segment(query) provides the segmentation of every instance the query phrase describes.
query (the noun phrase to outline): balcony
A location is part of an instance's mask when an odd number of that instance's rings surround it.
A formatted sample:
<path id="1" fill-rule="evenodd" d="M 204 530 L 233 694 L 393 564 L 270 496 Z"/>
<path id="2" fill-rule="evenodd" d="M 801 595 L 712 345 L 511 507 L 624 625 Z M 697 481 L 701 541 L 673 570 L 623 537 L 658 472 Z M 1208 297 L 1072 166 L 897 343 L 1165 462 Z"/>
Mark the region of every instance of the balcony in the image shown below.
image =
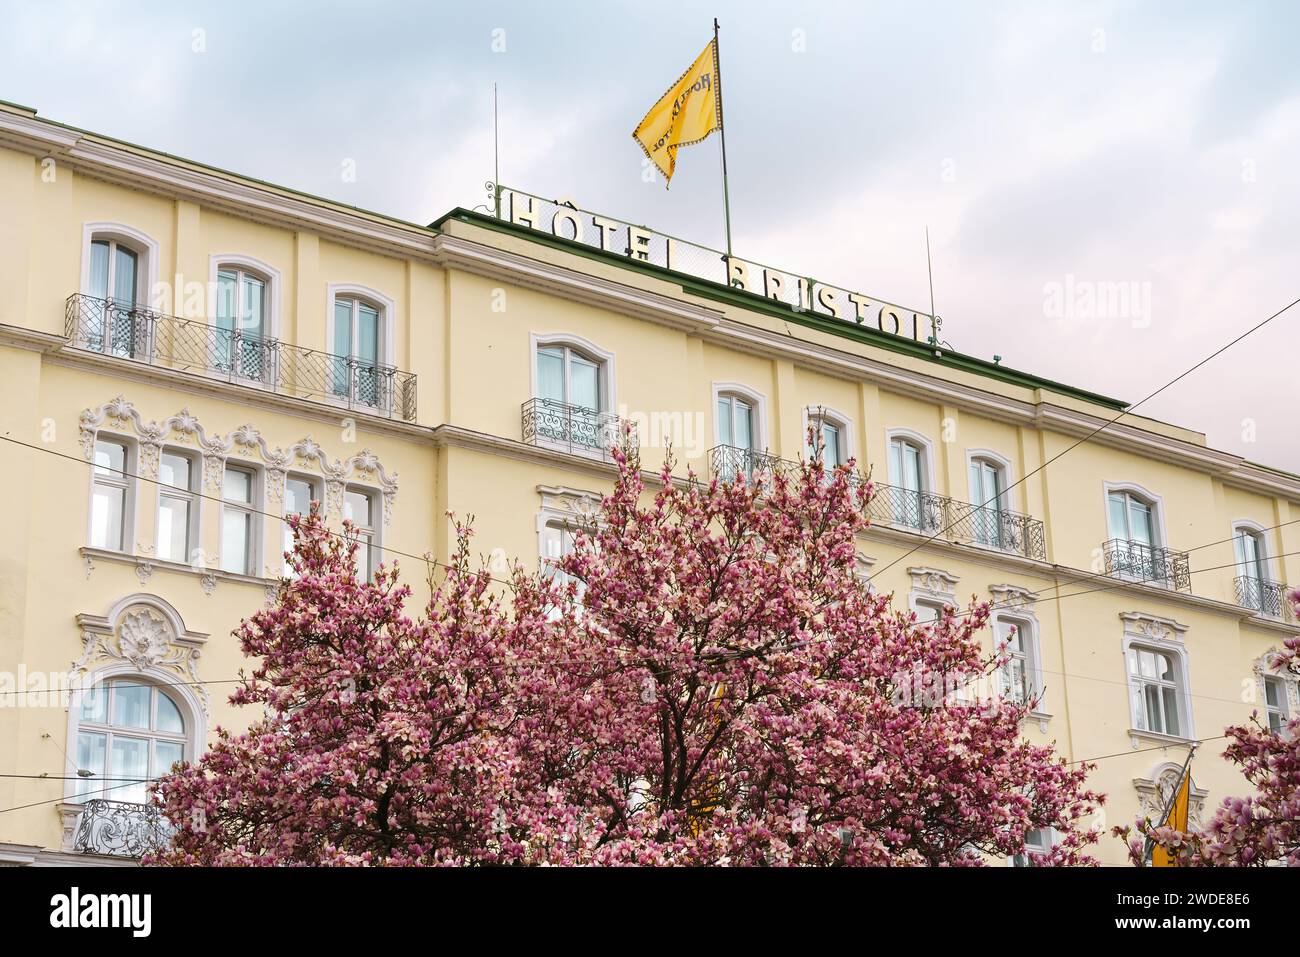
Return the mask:
<path id="1" fill-rule="evenodd" d="M 97 799 L 92 799 L 83 804 L 73 844 L 73 851 L 79 853 L 133 858 L 166 847 L 173 829 L 156 806 L 136 803 Z"/>
<path id="2" fill-rule="evenodd" d="M 1039 561 L 1046 561 L 1044 522 L 1027 515 L 986 505 L 979 506 L 941 495 L 877 483 L 868 511 L 873 523 L 942 538 L 951 542 L 976 545 Z"/>
<path id="3" fill-rule="evenodd" d="M 873 524 L 940 538 L 952 542 L 977 545 L 1041 561 L 1047 559 L 1043 521 L 1002 509 L 976 506 L 933 493 L 913 491 L 881 483 L 874 483 L 874 493 L 866 509 Z M 797 473 L 799 463 L 746 449 L 723 445 L 709 450 L 710 462 L 714 475 L 724 480 L 732 479 L 739 473 L 751 479 L 755 474 L 785 472 L 788 476 Z M 851 480 L 855 485 L 863 480 L 855 476 Z"/>
<path id="4" fill-rule="evenodd" d="M 203 321 L 183 319 L 103 299 L 77 294 L 67 298 L 64 333 L 75 348 L 302 398 L 327 401 L 358 411 L 413 421 L 416 413 L 416 375 L 389 366 L 288 345 L 278 340 L 214 326 Z"/>
<path id="5" fill-rule="evenodd" d="M 1287 598 L 1288 588 L 1287 584 L 1249 576 L 1236 576 L 1235 581 L 1235 597 L 1238 605 L 1251 609 L 1266 617 L 1289 622 L 1294 620 L 1291 603 Z"/>
<path id="6" fill-rule="evenodd" d="M 635 424 L 612 413 L 603 412 L 546 398 L 531 398 L 521 406 L 521 425 L 523 441 L 528 444 L 606 461 L 611 459 L 610 452 L 622 442 L 625 431 L 629 442 L 634 448 L 638 442 Z"/>
<path id="7" fill-rule="evenodd" d="M 1122 539 L 1113 539 L 1103 543 L 1104 575 L 1140 583 L 1148 583 L 1178 591 L 1190 593 L 1190 564 L 1187 552 L 1173 550 Z"/>

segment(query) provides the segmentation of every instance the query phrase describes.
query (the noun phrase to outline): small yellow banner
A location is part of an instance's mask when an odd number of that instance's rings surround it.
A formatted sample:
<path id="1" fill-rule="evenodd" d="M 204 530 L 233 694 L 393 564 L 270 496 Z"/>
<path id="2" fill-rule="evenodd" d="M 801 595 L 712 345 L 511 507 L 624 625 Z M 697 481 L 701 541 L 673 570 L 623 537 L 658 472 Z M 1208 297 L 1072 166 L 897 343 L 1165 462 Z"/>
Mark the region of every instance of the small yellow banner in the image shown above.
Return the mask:
<path id="1" fill-rule="evenodd" d="M 677 149 L 703 141 L 713 130 L 721 129 L 717 61 L 715 41 L 710 41 L 701 54 L 679 79 L 648 112 L 632 135 L 665 178 L 667 184 L 674 173 Z"/>
<path id="2" fill-rule="evenodd" d="M 1166 819 L 1161 824 L 1184 832 L 1188 831 L 1190 795 L 1190 767 L 1184 775 Z M 1156 845 L 1152 853 L 1152 867 L 1178 867 L 1178 861 L 1175 855 L 1166 851 L 1162 846 Z"/>

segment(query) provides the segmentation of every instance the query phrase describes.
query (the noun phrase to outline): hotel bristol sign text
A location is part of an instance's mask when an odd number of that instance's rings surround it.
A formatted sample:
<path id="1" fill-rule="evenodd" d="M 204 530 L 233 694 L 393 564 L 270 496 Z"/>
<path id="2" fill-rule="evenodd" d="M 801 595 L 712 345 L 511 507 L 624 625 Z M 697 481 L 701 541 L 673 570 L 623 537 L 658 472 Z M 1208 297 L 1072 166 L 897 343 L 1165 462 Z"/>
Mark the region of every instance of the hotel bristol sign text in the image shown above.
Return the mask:
<path id="1" fill-rule="evenodd" d="M 564 201 L 554 201 L 501 187 L 500 218 L 518 225 L 680 272 L 784 303 L 794 309 L 874 328 L 884 333 L 924 342 L 937 341 L 942 320 L 886 301 L 794 274 L 757 265 L 725 253 L 603 216 L 583 211 Z"/>

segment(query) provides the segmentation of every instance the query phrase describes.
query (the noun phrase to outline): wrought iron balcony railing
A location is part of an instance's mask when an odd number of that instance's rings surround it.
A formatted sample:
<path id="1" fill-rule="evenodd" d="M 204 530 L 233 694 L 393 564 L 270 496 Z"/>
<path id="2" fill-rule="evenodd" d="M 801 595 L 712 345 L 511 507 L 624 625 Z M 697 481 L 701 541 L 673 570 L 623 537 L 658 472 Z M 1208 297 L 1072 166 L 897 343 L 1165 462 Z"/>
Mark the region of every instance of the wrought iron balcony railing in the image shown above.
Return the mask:
<path id="1" fill-rule="evenodd" d="M 1294 616 L 1290 602 L 1287 598 L 1288 586 L 1284 583 L 1248 576 L 1236 576 L 1235 581 L 1236 604 L 1252 609 L 1264 616 L 1287 621 L 1293 620 Z"/>
<path id="2" fill-rule="evenodd" d="M 226 329 L 198 320 L 188 320 L 109 300 L 78 294 L 67 298 L 64 333 L 76 348 L 234 382 L 299 397 L 334 401 L 350 408 L 413 421 L 416 413 L 416 375 L 352 356 L 342 356 L 294 346 L 237 329 Z"/>
<path id="3" fill-rule="evenodd" d="M 72 850 L 81 853 L 137 858 L 146 853 L 164 848 L 170 840 L 173 829 L 155 805 L 97 799 L 85 802 L 79 820 Z"/>
<path id="4" fill-rule="evenodd" d="M 797 469 L 799 464 L 767 453 L 726 445 L 719 445 L 709 450 L 710 465 L 715 476 L 725 481 L 734 480 L 737 475 L 744 476 L 747 481 L 752 481 L 761 474 L 774 475 L 783 472 L 790 477 Z"/>
<path id="5" fill-rule="evenodd" d="M 938 535 L 949 541 L 979 545 L 1041 561 L 1047 560 L 1044 523 L 1030 516 L 990 505 L 976 505 L 926 491 L 912 490 L 877 482 L 869 507 L 869 515 L 875 523 L 913 531 L 930 536 Z"/>
<path id="6" fill-rule="evenodd" d="M 1113 539 L 1103 543 L 1104 570 L 1106 575 L 1160 586 L 1183 592 L 1191 592 L 1189 553 L 1122 539 Z"/>
<path id="7" fill-rule="evenodd" d="M 637 443 L 636 424 L 611 413 L 603 412 L 546 398 L 531 398 L 521 406 L 522 441 L 534 445 L 555 448 L 575 454 L 609 460 L 611 451 L 621 443 L 626 430 L 628 442 L 634 447 Z"/>
<path id="8" fill-rule="evenodd" d="M 1044 524 L 1029 516 L 988 506 L 976 506 L 933 493 L 910 490 L 875 482 L 867 511 L 873 523 L 931 536 L 937 535 L 951 542 L 972 543 L 1039 560 L 1046 560 Z M 800 463 L 747 449 L 723 445 L 709 450 L 710 463 L 715 475 L 725 480 L 741 475 L 751 478 L 760 473 L 797 472 Z M 855 484 L 863 480 L 854 477 Z"/>

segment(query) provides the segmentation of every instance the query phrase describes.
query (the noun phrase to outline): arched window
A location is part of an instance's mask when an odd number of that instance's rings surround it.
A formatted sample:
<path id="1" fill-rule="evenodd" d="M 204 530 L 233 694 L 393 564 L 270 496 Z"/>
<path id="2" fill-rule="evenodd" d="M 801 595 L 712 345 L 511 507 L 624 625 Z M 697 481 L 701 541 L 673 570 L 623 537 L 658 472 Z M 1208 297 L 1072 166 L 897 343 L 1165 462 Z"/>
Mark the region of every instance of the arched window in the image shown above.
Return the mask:
<path id="1" fill-rule="evenodd" d="M 270 269 L 244 257 L 223 256 L 213 259 L 215 275 L 213 314 L 214 336 L 212 362 L 214 369 L 264 383 L 273 373 L 272 339 L 274 335 L 273 311 L 278 290 L 278 275 Z"/>
<path id="2" fill-rule="evenodd" d="M 1282 617 L 1285 599 L 1284 590 L 1270 579 L 1264 534 L 1261 530 L 1248 523 L 1239 523 L 1232 529 L 1236 564 L 1235 588 L 1238 604 L 1273 617 Z"/>
<path id="3" fill-rule="evenodd" d="M 147 303 L 157 244 L 142 233 L 117 224 L 86 224 L 81 295 L 76 311 L 77 326 L 73 338 L 77 345 L 95 351 L 122 357 L 138 358 L 148 356 L 150 329 L 144 309 Z"/>
<path id="4" fill-rule="evenodd" d="M 393 303 L 375 292 L 360 286 L 330 286 L 331 305 L 329 339 L 330 349 L 328 379 L 330 393 L 350 403 L 383 408 L 391 407 L 392 370 L 390 364 Z"/>
<path id="5" fill-rule="evenodd" d="M 1165 550 L 1160 502 L 1157 497 L 1135 486 L 1111 486 L 1107 484 L 1107 518 L 1109 539 L 1105 547 L 1107 573 L 1139 581 L 1163 585 L 1173 584 L 1175 572 L 1169 553 Z"/>
<path id="6" fill-rule="evenodd" d="M 1007 508 L 1006 489 L 1008 485 L 1007 468 L 1002 462 L 987 454 L 976 454 L 969 457 L 970 502 L 974 507 L 971 513 L 973 537 L 978 544 L 1001 549 L 1009 535 L 1004 534 L 1003 511 Z"/>
<path id="7" fill-rule="evenodd" d="M 818 445 L 824 466 L 829 471 L 845 463 L 852 457 L 851 444 L 851 427 L 847 418 L 824 407 L 810 407 L 805 410 L 805 431 L 806 453 L 810 459 L 818 455 Z"/>
<path id="8" fill-rule="evenodd" d="M 532 399 L 525 407 L 526 431 L 539 441 L 577 454 L 603 455 L 621 440 L 619 419 L 610 413 L 613 400 L 613 355 L 576 336 L 562 335 L 532 336 Z"/>
<path id="9" fill-rule="evenodd" d="M 890 512 L 894 524 L 920 530 L 930 530 L 939 528 L 938 515 L 929 497 L 929 468 L 927 445 L 917 436 L 910 434 L 890 435 L 889 452 L 890 488 L 881 490 L 888 496 Z"/>
<path id="10" fill-rule="evenodd" d="M 75 784 L 73 801 L 83 801 L 96 798 L 145 804 L 147 783 L 168 772 L 174 763 L 190 758 L 187 752 L 190 730 L 181 701 L 159 685 L 141 679 L 117 677 L 95 685 L 81 694 L 77 714 L 76 767 L 79 777 Z"/>

